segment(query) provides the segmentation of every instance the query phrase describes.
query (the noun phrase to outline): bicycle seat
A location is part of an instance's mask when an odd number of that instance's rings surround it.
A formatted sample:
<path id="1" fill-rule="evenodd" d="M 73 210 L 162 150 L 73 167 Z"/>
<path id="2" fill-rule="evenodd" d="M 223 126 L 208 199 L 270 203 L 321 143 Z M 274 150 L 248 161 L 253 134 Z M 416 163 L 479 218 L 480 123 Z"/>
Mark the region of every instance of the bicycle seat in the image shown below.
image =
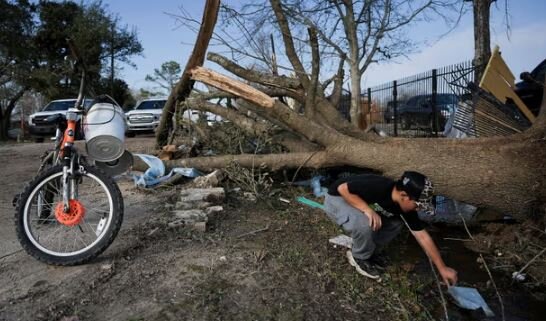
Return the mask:
<path id="1" fill-rule="evenodd" d="M 60 124 L 64 122 L 66 122 L 66 116 L 63 114 L 59 113 L 48 116 L 43 121 L 44 124 L 56 124 L 54 125 Z"/>

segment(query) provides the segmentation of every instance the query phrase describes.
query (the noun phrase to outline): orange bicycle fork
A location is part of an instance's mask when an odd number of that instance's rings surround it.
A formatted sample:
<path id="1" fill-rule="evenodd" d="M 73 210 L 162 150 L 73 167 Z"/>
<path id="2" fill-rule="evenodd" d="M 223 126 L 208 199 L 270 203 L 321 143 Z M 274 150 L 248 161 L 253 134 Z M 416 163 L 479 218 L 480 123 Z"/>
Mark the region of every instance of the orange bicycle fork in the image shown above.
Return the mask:
<path id="1" fill-rule="evenodd" d="M 77 194 L 78 194 L 75 174 L 76 160 L 74 159 L 76 155 L 72 151 L 76 135 L 78 112 L 69 111 L 67 114 L 67 126 L 64 133 L 59 154 L 63 162 L 62 191 L 62 211 L 66 214 L 74 212 L 71 208 L 74 204 L 73 200 L 77 200 Z M 60 213 L 60 205 L 58 209 Z"/>

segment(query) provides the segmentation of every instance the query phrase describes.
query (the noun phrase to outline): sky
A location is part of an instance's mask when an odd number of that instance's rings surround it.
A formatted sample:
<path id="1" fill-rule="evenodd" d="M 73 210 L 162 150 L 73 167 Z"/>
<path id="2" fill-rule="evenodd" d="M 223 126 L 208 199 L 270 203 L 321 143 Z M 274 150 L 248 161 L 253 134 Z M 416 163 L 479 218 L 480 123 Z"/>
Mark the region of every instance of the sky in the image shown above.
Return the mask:
<path id="1" fill-rule="evenodd" d="M 118 14 L 122 23 L 135 28 L 144 49 L 143 56 L 136 57 L 132 60 L 137 66 L 136 70 L 127 65 L 123 67 L 122 76 L 132 89 L 146 88 L 151 89 L 154 85 L 145 81 L 145 75 L 153 73 L 154 68 L 159 68 L 162 63 L 171 60 L 177 61 L 183 68 L 191 53 L 197 35 L 192 31 L 180 26 L 172 15 L 180 15 L 181 7 L 197 20 L 201 19 L 205 1 L 185 0 L 161 0 L 153 1 L 134 0 L 129 2 L 124 0 L 103 0 L 110 12 Z M 408 34 L 419 46 L 416 52 L 392 62 L 373 65 L 363 76 L 363 88 L 376 85 L 439 67 L 473 59 L 473 18 L 470 10 L 454 30 L 445 35 L 449 28 L 443 21 L 424 22 L 416 24 L 408 30 Z M 516 77 L 523 71 L 530 71 L 539 63 L 546 58 L 546 0 L 507 0 L 511 32 L 508 39 L 505 20 L 505 0 L 499 0 L 491 8 L 491 46 L 499 45 L 504 59 Z M 226 1 L 230 3 L 236 0 Z"/>

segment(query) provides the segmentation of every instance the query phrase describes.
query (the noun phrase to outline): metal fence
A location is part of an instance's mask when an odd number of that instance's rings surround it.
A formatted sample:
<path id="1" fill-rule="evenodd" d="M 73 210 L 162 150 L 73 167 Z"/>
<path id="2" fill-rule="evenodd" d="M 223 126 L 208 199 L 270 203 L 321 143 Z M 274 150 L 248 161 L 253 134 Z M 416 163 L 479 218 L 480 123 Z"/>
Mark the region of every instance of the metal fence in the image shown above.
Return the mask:
<path id="1" fill-rule="evenodd" d="M 390 136 L 413 137 L 434 137 L 441 136 L 445 125 L 450 116 L 452 116 L 459 101 L 471 93 L 467 88 L 467 84 L 474 81 L 474 68 L 471 60 L 462 63 L 446 66 L 370 88 L 363 95 L 364 104 L 368 104 L 369 113 L 365 115 L 367 123 L 373 125 Z"/>

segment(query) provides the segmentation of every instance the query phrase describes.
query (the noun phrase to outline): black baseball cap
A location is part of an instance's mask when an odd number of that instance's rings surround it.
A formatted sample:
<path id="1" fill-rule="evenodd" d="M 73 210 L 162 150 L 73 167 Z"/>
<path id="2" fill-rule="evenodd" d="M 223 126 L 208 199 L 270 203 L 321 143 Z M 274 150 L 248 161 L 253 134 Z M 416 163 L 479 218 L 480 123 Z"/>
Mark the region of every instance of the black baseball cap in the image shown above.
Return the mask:
<path id="1" fill-rule="evenodd" d="M 403 173 L 400 179 L 400 184 L 403 190 L 407 193 L 410 198 L 416 202 L 418 209 L 430 215 L 434 215 L 435 209 L 433 202 L 434 198 L 433 191 L 434 193 L 434 188 L 432 182 L 424 175 L 418 172 L 411 171 L 407 171 Z"/>

